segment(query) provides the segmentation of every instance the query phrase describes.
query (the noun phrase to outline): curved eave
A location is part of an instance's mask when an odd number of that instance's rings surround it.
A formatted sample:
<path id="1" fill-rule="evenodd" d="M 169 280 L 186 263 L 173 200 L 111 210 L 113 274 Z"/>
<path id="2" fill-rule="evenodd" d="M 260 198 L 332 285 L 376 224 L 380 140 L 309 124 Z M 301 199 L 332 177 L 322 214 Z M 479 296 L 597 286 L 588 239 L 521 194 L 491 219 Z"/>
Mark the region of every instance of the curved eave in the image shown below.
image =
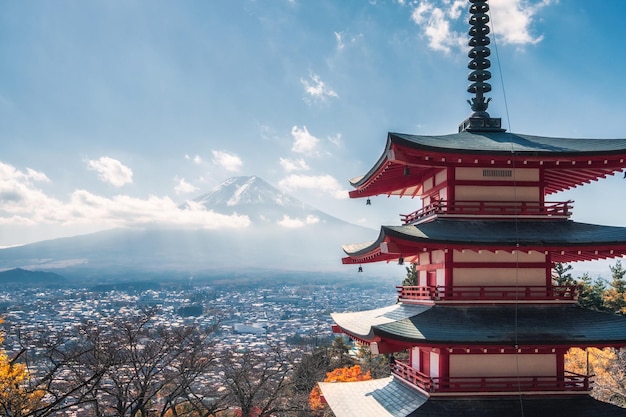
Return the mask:
<path id="1" fill-rule="evenodd" d="M 394 305 L 372 310 L 357 312 L 335 313 L 331 313 L 331 317 L 335 323 L 341 330 L 344 333 L 355 339 L 368 343 L 374 342 L 380 340 L 374 333 L 374 326 L 382 325 L 391 323 L 417 315 L 431 307 L 425 306 L 396 304 Z"/>
<path id="2" fill-rule="evenodd" d="M 534 417 L 589 417 L 593 416 L 612 417 L 623 417 L 626 413 L 624 408 L 597 400 L 587 395 L 555 395 L 479 397 L 448 397 L 444 398 L 430 397 L 393 377 L 364 381 L 337 383 L 319 383 L 324 398 L 337 417 L 448 417 L 452 416 L 475 417 L 494 417 L 528 415 Z"/>
<path id="3" fill-rule="evenodd" d="M 535 251 L 550 254 L 553 262 L 568 262 L 615 258 L 626 255 L 626 228 L 596 225 L 566 221 L 547 221 L 541 222 L 523 221 L 480 221 L 437 219 L 431 222 L 416 225 L 396 226 L 382 226 L 377 240 L 361 245 L 344 245 L 344 251 L 348 256 L 342 259 L 343 264 L 358 264 L 392 260 L 402 257 L 409 261 L 420 253 L 435 250 L 482 250 L 493 251 L 500 250 L 512 252 L 517 250 L 525 252 Z"/>
<path id="4" fill-rule="evenodd" d="M 397 304 L 384 308 L 353 313 L 337 313 L 332 315 L 333 320 L 344 332 L 362 341 L 370 342 L 383 340 L 412 345 L 423 345 L 447 347 L 462 346 L 530 346 L 599 347 L 622 346 L 626 343 L 626 317 L 589 310 L 575 306 L 530 306 L 524 305 L 496 306 L 426 306 Z"/>
<path id="5" fill-rule="evenodd" d="M 453 307 L 435 306 L 430 309 L 409 318 L 373 326 L 373 333 L 381 338 L 410 343 L 448 346 L 459 345 L 471 345 L 484 346 L 488 345 L 551 346 L 595 346 L 599 347 L 622 346 L 626 341 L 626 317 L 589 310 L 575 306 L 521 306 Z"/>
<path id="6" fill-rule="evenodd" d="M 420 136 L 389 133 L 383 153 L 367 174 L 350 180 L 355 190 L 349 191 L 350 198 L 357 198 L 381 195 L 420 196 L 422 191 L 418 186 L 433 170 L 451 166 L 463 167 L 474 166 L 487 166 L 493 168 L 533 168 L 540 167 L 544 170 L 545 190 L 548 194 L 568 189 L 606 177 L 622 170 L 626 164 L 626 139 L 571 139 L 538 137 L 505 133 L 477 133 L 463 132 L 455 135 L 439 136 Z M 405 170 L 408 166 L 411 175 L 405 175 Z"/>

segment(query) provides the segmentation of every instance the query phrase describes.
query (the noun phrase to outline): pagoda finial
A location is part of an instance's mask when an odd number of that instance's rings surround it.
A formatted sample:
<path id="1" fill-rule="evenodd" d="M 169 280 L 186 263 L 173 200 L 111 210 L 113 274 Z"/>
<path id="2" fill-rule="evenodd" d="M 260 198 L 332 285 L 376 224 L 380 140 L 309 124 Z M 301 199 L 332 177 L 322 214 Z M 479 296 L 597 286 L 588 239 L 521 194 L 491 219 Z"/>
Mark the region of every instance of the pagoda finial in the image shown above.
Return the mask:
<path id="1" fill-rule="evenodd" d="M 470 17 L 469 22 L 471 26 L 468 33 L 471 37 L 469 41 L 470 50 L 467 56 L 471 59 L 467 67 L 472 70 L 468 76 L 468 80 L 472 82 L 467 89 L 468 92 L 475 94 L 474 98 L 469 102 L 474 113 L 471 116 L 478 117 L 489 117 L 488 113 L 486 112 L 490 98 L 485 100 L 484 93 L 491 92 L 491 85 L 485 81 L 491 79 L 491 72 L 487 70 L 491 67 L 491 63 L 488 58 L 491 52 L 488 46 L 490 42 L 488 35 L 490 33 L 488 12 L 489 6 L 486 0 L 470 0 L 471 4 L 470 9 Z"/>
<path id="2" fill-rule="evenodd" d="M 484 94 L 491 91 L 491 85 L 487 82 L 491 77 L 490 67 L 491 63 L 488 58 L 491 53 L 489 48 L 490 40 L 489 36 L 490 30 L 488 24 L 490 19 L 488 13 L 489 9 L 488 0 L 469 0 L 470 4 L 469 32 L 470 37 L 469 44 L 471 48 L 468 54 L 469 60 L 468 67 L 471 71 L 467 78 L 471 83 L 466 90 L 470 93 L 475 94 L 475 97 L 468 101 L 473 112 L 459 127 L 459 131 L 468 130 L 468 131 L 477 130 L 501 131 L 501 118 L 491 118 L 487 111 L 491 98 L 485 98 Z"/>

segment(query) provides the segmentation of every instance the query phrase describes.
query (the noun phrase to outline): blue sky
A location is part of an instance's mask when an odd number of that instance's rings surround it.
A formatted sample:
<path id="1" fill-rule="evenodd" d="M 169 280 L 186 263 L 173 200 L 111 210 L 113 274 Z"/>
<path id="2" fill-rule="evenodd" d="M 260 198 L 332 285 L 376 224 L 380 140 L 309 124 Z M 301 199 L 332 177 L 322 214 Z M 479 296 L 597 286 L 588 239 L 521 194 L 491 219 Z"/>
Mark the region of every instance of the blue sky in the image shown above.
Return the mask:
<path id="1" fill-rule="evenodd" d="M 163 223 L 206 228 L 246 226 L 236 220 L 208 212 L 178 210 L 178 204 L 209 190 L 231 176 L 256 175 L 305 202 L 345 220 L 371 227 L 399 223 L 399 214 L 418 209 L 418 200 L 377 198 L 366 208 L 363 201 L 347 199 L 348 179 L 365 173 L 381 154 L 388 131 L 419 134 L 452 134 L 469 114 L 467 86 L 467 0 L 340 0 L 86 1 L 0 1 L 0 247 L 118 227 Z M 491 0 L 493 88 L 490 115 L 501 118 L 512 132 L 565 137 L 625 137 L 626 60 L 624 53 L 626 3 L 622 0 Z M 625 181 L 619 175 L 550 199 L 576 199 L 574 220 L 626 226 L 623 214 Z"/>

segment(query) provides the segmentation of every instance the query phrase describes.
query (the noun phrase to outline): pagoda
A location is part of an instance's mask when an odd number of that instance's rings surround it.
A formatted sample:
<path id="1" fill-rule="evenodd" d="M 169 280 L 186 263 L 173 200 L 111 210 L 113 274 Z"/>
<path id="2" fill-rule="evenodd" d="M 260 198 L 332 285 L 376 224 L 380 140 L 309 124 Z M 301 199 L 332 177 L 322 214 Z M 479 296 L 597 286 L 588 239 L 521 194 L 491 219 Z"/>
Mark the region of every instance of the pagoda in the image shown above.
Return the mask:
<path id="1" fill-rule="evenodd" d="M 422 208 L 401 217 L 399 226 L 383 226 L 374 241 L 344 246 L 343 263 L 357 266 L 380 261 L 414 265 L 418 275 L 415 285 L 398 287 L 398 303 L 375 310 L 333 314 L 334 330 L 370 347 L 373 353 L 390 354 L 408 350 L 408 360 L 392 360 L 390 378 L 350 383 L 319 383 L 324 397 L 337 417 L 547 416 L 626 416 L 626 410 L 591 398 L 592 376 L 565 371 L 565 355 L 572 347 L 620 348 L 626 346 L 626 317 L 584 309 L 577 305 L 577 287 L 552 285 L 552 269 L 556 263 L 617 258 L 626 255 L 626 228 L 579 223 L 571 220 L 573 201 L 549 201 L 549 195 L 618 173 L 626 167 L 626 139 L 575 139 L 533 136 L 508 132 L 487 112 L 490 99 L 484 96 L 490 91 L 488 1 L 470 0 L 469 85 L 471 116 L 459 125 L 458 133 L 441 136 L 422 136 L 389 132 L 383 153 L 367 174 L 351 180 L 350 198 L 369 198 L 377 195 L 419 197 Z"/>

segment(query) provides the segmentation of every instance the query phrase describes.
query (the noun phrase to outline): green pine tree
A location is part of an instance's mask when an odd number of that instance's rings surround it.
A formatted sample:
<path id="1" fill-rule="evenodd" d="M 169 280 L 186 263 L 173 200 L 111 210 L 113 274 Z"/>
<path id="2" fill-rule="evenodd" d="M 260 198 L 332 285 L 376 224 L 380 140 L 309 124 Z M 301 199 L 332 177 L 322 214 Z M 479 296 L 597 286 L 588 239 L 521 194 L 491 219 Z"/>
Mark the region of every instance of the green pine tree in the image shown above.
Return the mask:
<path id="1" fill-rule="evenodd" d="M 418 284 L 418 278 L 417 263 L 412 263 L 409 267 L 405 267 L 405 268 L 407 272 L 406 278 L 402 281 L 402 286 L 417 286 Z"/>
<path id="2" fill-rule="evenodd" d="M 601 311 L 605 310 L 604 301 L 604 295 L 606 288 L 605 281 L 602 279 L 593 280 L 588 273 L 584 273 L 577 281 L 577 283 L 579 290 L 578 304 L 583 307 L 590 309 Z"/>
<path id="3" fill-rule="evenodd" d="M 573 269 L 572 265 L 561 263 L 556 263 L 553 269 L 552 279 L 555 286 L 568 286 L 575 285 L 575 281 L 570 272 Z"/>
<path id="4" fill-rule="evenodd" d="M 609 288 L 604 292 L 604 306 L 610 311 L 620 314 L 626 314 L 626 281 L 624 278 L 626 272 L 623 268 L 620 260 L 617 260 L 615 265 L 610 267 L 612 274 L 612 280 L 609 284 Z"/>

